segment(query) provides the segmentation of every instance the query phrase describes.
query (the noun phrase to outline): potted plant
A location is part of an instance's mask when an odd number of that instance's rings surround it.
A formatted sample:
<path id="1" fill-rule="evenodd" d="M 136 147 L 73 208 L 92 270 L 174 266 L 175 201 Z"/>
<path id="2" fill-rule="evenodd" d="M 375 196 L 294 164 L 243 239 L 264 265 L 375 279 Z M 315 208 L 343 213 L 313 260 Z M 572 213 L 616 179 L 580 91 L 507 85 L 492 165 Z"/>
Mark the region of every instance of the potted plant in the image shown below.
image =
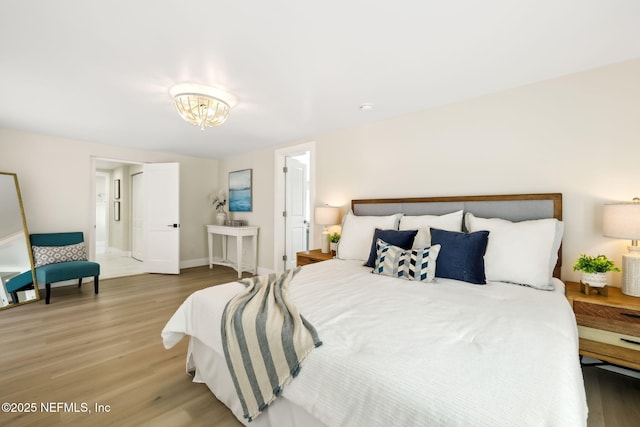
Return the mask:
<path id="1" fill-rule="evenodd" d="M 329 235 L 330 249 L 331 251 L 336 252 L 337 248 L 337 245 L 339 241 L 341 236 L 339 233 L 335 232 Z"/>
<path id="2" fill-rule="evenodd" d="M 589 256 L 585 254 L 581 254 L 573 267 L 573 271 L 582 271 L 582 276 L 581 283 L 595 287 L 604 287 L 607 283 L 607 273 L 610 271 L 620 272 L 621 270 L 617 267 L 615 267 L 614 262 L 607 259 L 606 255 Z"/>
<path id="3" fill-rule="evenodd" d="M 210 200 L 212 205 L 216 211 L 216 225 L 224 225 L 226 220 L 226 212 L 224 211 L 224 207 L 226 204 L 226 193 L 224 190 L 220 190 L 215 198 L 213 196 L 210 196 Z"/>

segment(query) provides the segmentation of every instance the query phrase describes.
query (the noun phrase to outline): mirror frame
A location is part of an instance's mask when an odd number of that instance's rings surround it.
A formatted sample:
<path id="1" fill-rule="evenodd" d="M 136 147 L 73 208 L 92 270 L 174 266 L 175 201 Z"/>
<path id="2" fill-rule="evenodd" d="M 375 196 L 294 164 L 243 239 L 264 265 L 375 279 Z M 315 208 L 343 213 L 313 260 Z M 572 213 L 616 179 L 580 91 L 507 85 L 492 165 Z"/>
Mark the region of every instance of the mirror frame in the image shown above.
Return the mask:
<path id="1" fill-rule="evenodd" d="M 18 178 L 16 173 L 4 172 L 0 171 L 0 175 L 4 175 L 13 176 L 22 222 L 24 234 L 30 265 L 35 294 L 35 298 L 30 300 L 16 303 L 12 303 L 6 306 L 0 308 L 2 310 L 17 306 L 31 303 L 40 300 L 38 285 L 35 272 L 35 268 L 32 250 L 30 240 L 22 199 Z"/>

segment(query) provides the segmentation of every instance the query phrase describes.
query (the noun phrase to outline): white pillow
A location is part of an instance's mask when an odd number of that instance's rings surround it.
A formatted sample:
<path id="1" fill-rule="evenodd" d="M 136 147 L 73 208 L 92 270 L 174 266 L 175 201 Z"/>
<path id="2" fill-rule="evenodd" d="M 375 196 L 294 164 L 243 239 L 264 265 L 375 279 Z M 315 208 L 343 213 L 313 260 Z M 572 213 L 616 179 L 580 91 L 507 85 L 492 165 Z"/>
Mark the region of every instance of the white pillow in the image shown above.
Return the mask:
<path id="1" fill-rule="evenodd" d="M 403 216 L 400 219 L 399 230 L 418 230 L 413 243 L 413 249 L 428 247 L 431 243 L 430 229 L 431 227 L 449 231 L 462 231 L 463 210 L 439 216 L 437 215 Z"/>
<path id="2" fill-rule="evenodd" d="M 341 232 L 341 237 L 338 243 L 337 252 L 337 258 L 342 259 L 352 259 L 365 261 L 369 258 L 374 232 L 376 228 L 386 230 L 390 229 L 397 230 L 399 220 L 402 214 L 397 214 L 386 216 L 357 216 L 350 212 L 344 215 Z"/>
<path id="3" fill-rule="evenodd" d="M 485 256 L 485 271 L 487 280 L 515 283 L 545 290 L 553 290 L 553 270 L 556 263 L 558 250 L 561 242 L 564 226 L 562 222 L 553 218 L 515 222 L 497 218 L 487 219 L 475 217 L 472 213 L 467 213 L 465 217 L 466 228 L 471 232 L 482 230 L 489 230 L 488 244 Z"/>

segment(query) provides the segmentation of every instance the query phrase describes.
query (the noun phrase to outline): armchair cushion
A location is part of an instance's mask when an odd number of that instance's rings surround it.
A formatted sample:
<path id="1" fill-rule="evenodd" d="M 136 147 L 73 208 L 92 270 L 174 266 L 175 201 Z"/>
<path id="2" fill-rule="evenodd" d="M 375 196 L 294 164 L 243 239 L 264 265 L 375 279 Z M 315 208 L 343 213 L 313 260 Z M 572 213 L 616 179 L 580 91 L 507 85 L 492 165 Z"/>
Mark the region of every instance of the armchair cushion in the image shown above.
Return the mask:
<path id="1" fill-rule="evenodd" d="M 36 268 L 36 275 L 38 282 L 47 284 L 62 281 L 82 278 L 83 277 L 98 276 L 100 273 L 100 265 L 97 263 L 89 261 L 68 261 L 66 262 L 62 262 L 44 265 Z"/>
<path id="2" fill-rule="evenodd" d="M 35 267 L 38 267 L 54 263 L 70 261 L 83 261 L 87 260 L 85 246 L 84 242 L 62 246 L 32 246 Z"/>

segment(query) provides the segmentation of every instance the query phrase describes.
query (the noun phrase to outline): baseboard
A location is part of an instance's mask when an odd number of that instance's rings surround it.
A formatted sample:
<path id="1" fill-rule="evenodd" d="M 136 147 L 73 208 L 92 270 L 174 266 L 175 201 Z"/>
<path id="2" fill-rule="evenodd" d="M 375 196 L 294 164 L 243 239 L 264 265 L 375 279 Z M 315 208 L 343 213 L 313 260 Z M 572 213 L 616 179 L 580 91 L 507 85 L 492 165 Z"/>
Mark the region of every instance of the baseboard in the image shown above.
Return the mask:
<path id="1" fill-rule="evenodd" d="M 200 259 L 185 260 L 180 262 L 180 267 L 181 269 L 185 268 L 189 268 L 209 265 L 209 258 L 202 258 Z M 269 274 L 275 272 L 271 269 L 260 267 L 258 265 L 257 272 L 260 275 Z M 244 263 L 243 268 L 245 271 L 253 267 L 245 264 Z"/>
<path id="2" fill-rule="evenodd" d="M 186 268 L 198 267 L 199 266 L 208 265 L 208 258 L 201 258 L 199 259 L 194 259 L 190 260 L 180 261 L 180 267 L 181 269 Z"/>
<path id="3" fill-rule="evenodd" d="M 198 259 L 186 260 L 180 262 L 180 269 L 204 266 L 208 265 L 209 261 L 208 258 L 202 258 Z M 51 285 L 52 288 L 73 285 L 77 285 L 79 281 L 75 279 L 71 280 L 53 283 Z M 261 275 L 273 273 L 274 271 L 271 269 L 260 267 L 258 267 L 258 274 Z M 83 279 L 83 283 L 93 282 L 93 277 L 86 277 Z M 39 283 L 39 289 L 44 289 L 44 284 Z M 251 268 L 250 266 L 244 265 L 244 268 L 247 269 Z M 120 251 L 123 253 L 125 251 Z"/>

